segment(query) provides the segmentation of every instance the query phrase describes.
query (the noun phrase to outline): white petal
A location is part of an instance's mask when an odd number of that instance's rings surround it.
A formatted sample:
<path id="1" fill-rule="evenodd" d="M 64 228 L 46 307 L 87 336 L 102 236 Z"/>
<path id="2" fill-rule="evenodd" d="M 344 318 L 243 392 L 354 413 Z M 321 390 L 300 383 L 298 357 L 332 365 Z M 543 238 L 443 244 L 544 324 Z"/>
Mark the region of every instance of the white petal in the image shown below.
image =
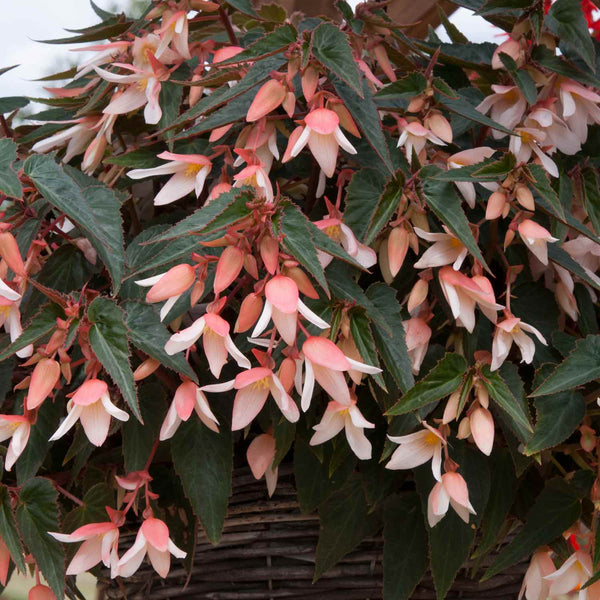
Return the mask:
<path id="1" fill-rule="evenodd" d="M 331 325 L 317 315 L 310 309 L 299 299 L 297 307 L 300 314 L 306 318 L 309 322 L 322 329 L 328 329 Z"/>

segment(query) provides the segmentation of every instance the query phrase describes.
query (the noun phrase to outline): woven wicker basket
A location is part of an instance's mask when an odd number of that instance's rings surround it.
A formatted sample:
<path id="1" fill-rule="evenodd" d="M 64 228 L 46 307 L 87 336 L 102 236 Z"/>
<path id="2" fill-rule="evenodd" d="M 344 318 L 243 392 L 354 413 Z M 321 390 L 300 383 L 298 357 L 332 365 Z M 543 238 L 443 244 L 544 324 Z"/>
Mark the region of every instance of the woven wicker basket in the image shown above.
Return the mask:
<path id="1" fill-rule="evenodd" d="M 236 470 L 233 481 L 233 491 L 221 542 L 218 546 L 211 545 L 201 531 L 198 538 L 191 577 L 181 568 L 174 568 L 163 581 L 146 564 L 131 578 L 117 582 L 101 577 L 100 600 L 166 600 L 170 599 L 193 600 L 265 600 L 285 598 L 291 600 L 358 600 L 379 599 L 383 597 L 382 576 L 383 541 L 381 537 L 367 539 L 313 584 L 315 552 L 319 531 L 318 516 L 302 514 L 299 508 L 290 467 L 282 466 L 278 486 L 273 498 L 268 499 L 264 482 L 254 480 L 248 469 Z M 465 571 L 460 573 L 447 598 L 467 600 L 514 600 L 518 595 L 526 564 L 521 564 L 482 584 L 467 579 Z M 412 596 L 416 600 L 434 600 L 436 596 L 431 577 L 427 574 Z M 123 536 L 124 548 L 132 544 L 131 537 Z"/>

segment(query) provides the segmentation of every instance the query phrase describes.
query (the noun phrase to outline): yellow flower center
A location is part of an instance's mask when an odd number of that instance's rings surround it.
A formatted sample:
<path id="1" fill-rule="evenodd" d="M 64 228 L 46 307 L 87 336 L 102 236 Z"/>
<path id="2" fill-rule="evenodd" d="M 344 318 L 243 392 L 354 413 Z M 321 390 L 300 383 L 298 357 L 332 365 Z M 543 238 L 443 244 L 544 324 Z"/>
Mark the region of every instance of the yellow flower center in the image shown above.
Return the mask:
<path id="1" fill-rule="evenodd" d="M 338 225 L 331 225 L 323 229 L 323 232 L 334 241 L 339 242 L 341 238 L 341 227 Z"/>
<path id="2" fill-rule="evenodd" d="M 520 136 L 523 142 L 526 143 L 531 143 L 534 139 L 532 135 L 530 133 L 526 132 L 520 132 Z"/>
<path id="3" fill-rule="evenodd" d="M 148 83 L 147 77 L 139 80 L 134 84 L 142 91 L 145 91 Z"/>
<path id="4" fill-rule="evenodd" d="M 425 440 L 426 444 L 431 445 L 437 445 L 440 441 L 440 440 L 437 435 L 436 435 L 432 432 L 430 432 L 425 436 Z"/>
<path id="5" fill-rule="evenodd" d="M 203 165 L 197 164 L 190 164 L 186 167 L 185 172 L 185 176 L 188 177 L 195 177 L 201 169 L 202 169 Z"/>
<path id="6" fill-rule="evenodd" d="M 0 317 L 3 317 L 5 320 L 8 316 L 10 311 L 10 305 L 0 305 Z"/>
<path id="7" fill-rule="evenodd" d="M 513 90 L 508 91 L 504 96 L 505 99 L 513 102 L 517 100 L 518 98 L 518 93 L 516 89 L 511 89 Z"/>
<path id="8" fill-rule="evenodd" d="M 268 389 L 269 387 L 269 377 L 265 377 L 257 381 L 252 384 L 255 389 Z"/>
<path id="9" fill-rule="evenodd" d="M 450 240 L 450 246 L 453 248 L 457 249 L 462 247 L 463 245 L 461 241 L 457 238 L 452 237 Z"/>

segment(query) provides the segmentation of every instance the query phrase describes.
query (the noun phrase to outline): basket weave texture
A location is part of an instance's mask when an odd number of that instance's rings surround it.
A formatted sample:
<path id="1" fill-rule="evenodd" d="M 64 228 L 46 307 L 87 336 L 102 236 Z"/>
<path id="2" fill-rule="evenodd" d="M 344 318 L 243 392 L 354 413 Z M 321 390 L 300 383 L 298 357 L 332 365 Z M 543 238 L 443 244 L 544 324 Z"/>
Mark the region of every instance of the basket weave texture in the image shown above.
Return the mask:
<path id="1" fill-rule="evenodd" d="M 318 514 L 303 514 L 300 510 L 290 468 L 282 465 L 276 493 L 268 499 L 264 481 L 255 481 L 248 468 L 236 469 L 233 481 L 233 490 L 221 541 L 216 547 L 212 545 L 200 529 L 198 536 L 191 576 L 176 563 L 166 579 L 161 579 L 146 562 L 133 577 L 115 582 L 102 574 L 99 585 L 101 600 L 272 600 L 280 599 L 299 600 L 378 600 L 383 598 L 383 540 L 381 536 L 367 539 L 313 584 L 315 553 L 319 532 Z M 460 571 L 447 598 L 466 600 L 513 600 L 517 598 L 527 563 L 522 563 L 483 583 L 468 578 L 469 567 Z M 410 598 L 417 600 L 436 600 L 436 595 L 431 575 L 427 573 Z M 122 538 L 124 549 L 133 543 L 133 534 Z M 478 567 L 483 568 L 493 560 L 493 556 Z M 449 539 L 448 552 L 453 547 Z M 481 569 L 475 576 L 481 577 Z"/>

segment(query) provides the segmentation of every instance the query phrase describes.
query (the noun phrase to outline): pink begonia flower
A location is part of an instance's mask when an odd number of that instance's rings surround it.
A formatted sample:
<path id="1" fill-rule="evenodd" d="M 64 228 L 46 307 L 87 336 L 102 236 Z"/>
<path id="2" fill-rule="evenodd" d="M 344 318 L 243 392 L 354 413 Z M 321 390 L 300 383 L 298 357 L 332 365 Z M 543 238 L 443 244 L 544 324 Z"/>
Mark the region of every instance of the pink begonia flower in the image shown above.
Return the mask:
<path id="1" fill-rule="evenodd" d="M 95 446 L 101 446 L 107 438 L 110 426 L 111 416 L 120 421 L 126 421 L 130 418 L 126 412 L 118 408 L 111 402 L 107 384 L 103 381 L 94 378 L 86 381 L 73 393 L 69 395 L 71 398 L 67 405 L 68 414 L 55 433 L 51 436 L 50 441 L 55 441 L 63 436 L 80 420 L 88 440 Z"/>
<path id="2" fill-rule="evenodd" d="M 532 558 L 524 577 L 518 600 L 522 600 L 523 596 L 527 600 L 547 600 L 551 584 L 544 578 L 548 575 L 553 573 L 556 569 L 549 552 L 543 550 L 535 553 Z"/>
<path id="3" fill-rule="evenodd" d="M 470 514 L 476 515 L 476 513 L 469 500 L 469 496 L 467 484 L 462 476 L 455 472 L 447 472 L 442 475 L 440 480 L 435 483 L 428 497 L 428 522 L 430 527 L 434 527 L 447 513 L 449 506 L 451 506 L 461 519 L 468 524 Z"/>
<path id="4" fill-rule="evenodd" d="M 523 65 L 524 55 L 524 51 L 520 42 L 509 37 L 509 39 L 498 45 L 493 54 L 491 64 L 492 68 L 496 70 L 505 68 L 500 56 L 501 53 L 507 54 L 510 57 L 517 63 L 517 67 Z"/>
<path id="5" fill-rule="evenodd" d="M 182 421 L 187 421 L 194 410 L 202 422 L 211 430 L 215 432 L 219 431 L 217 419 L 210 408 L 207 398 L 197 385 L 191 381 L 186 381 L 179 386 L 175 392 L 174 397 L 160 430 L 159 436 L 160 442 L 172 438 Z"/>
<path id="6" fill-rule="evenodd" d="M 177 547 L 169 537 L 169 529 L 163 521 L 151 516 L 143 522 L 137 534 L 134 544 L 120 559 L 117 566 L 118 576 L 126 578 L 134 574 L 138 570 L 147 552 L 151 565 L 161 578 L 166 578 L 170 568 L 170 555 L 183 559 L 187 556 L 186 552 Z"/>
<path id="7" fill-rule="evenodd" d="M 304 120 L 305 125 L 297 139 L 291 136 L 289 142 L 291 146 L 290 157 L 296 157 L 307 144 L 315 159 L 327 177 L 332 177 L 336 168 L 338 152 L 340 146 L 350 154 L 356 154 L 356 150 L 342 132 L 338 115 L 334 111 L 324 108 L 318 108 L 307 114 Z"/>
<path id="8" fill-rule="evenodd" d="M 85 152 L 95 134 L 93 127 L 101 120 L 97 117 L 86 116 L 73 120 L 65 121 L 65 123 L 75 123 L 75 124 L 46 138 L 37 141 L 31 148 L 32 152 L 43 153 L 56 148 L 66 145 L 66 150 L 62 162 L 67 163 L 75 156 Z"/>
<path id="9" fill-rule="evenodd" d="M 128 178 L 137 179 L 168 174 L 173 175 L 161 189 L 154 199 L 154 205 L 159 206 L 166 205 L 186 196 L 193 191 L 198 198 L 203 189 L 206 178 L 212 167 L 212 163 L 205 155 L 183 154 L 176 154 L 169 152 L 163 152 L 157 157 L 170 162 L 157 167 L 144 169 L 135 169 L 127 173 Z"/>
<path id="10" fill-rule="evenodd" d="M 479 406 L 467 416 L 463 418 L 459 426 L 458 439 L 465 439 L 471 437 L 481 452 L 488 456 L 492 453 L 495 431 L 493 417 L 490 411 L 482 406 Z"/>
<path id="11" fill-rule="evenodd" d="M 49 358 L 42 358 L 36 365 L 32 373 L 26 398 L 26 409 L 33 410 L 39 407 L 50 394 L 58 382 L 61 374 L 60 365 L 57 361 Z"/>
<path id="12" fill-rule="evenodd" d="M 428 346 L 432 333 L 431 329 L 424 320 L 418 317 L 413 317 L 402 322 L 405 333 L 405 340 L 409 357 L 411 361 L 412 369 L 413 374 L 417 375 L 419 371 L 426 354 Z"/>
<path id="13" fill-rule="evenodd" d="M 496 85 L 492 85 L 491 88 L 495 93 L 485 98 L 476 108 L 476 109 L 484 114 L 490 113 L 490 117 L 498 123 L 508 129 L 513 129 L 520 122 L 524 115 L 527 108 L 527 102 L 517 86 Z M 493 129 L 491 134 L 495 139 L 499 139 L 507 135 L 506 133 Z"/>
<path id="14" fill-rule="evenodd" d="M 156 58 L 160 60 L 165 51 L 172 42 L 174 50 L 184 59 L 190 59 L 191 57 L 188 45 L 188 21 L 186 12 L 182 10 L 173 13 L 166 11 L 163 15 L 161 27 L 155 31 L 160 35 L 161 40 L 155 54 Z"/>
<path id="15" fill-rule="evenodd" d="M 593 278 L 598 279 L 595 274 L 600 268 L 600 244 L 580 234 L 576 238 L 563 242 L 562 247 L 565 251 L 585 269 L 587 274 Z"/>
<path id="16" fill-rule="evenodd" d="M 279 160 L 279 151 L 277 145 L 277 130 L 273 121 L 262 121 L 256 124 L 248 126 L 243 129 L 235 143 L 235 150 L 238 155 L 233 164 L 234 167 L 240 167 L 244 162 L 251 164 L 253 160 L 259 162 L 262 166 L 265 173 L 268 173 L 271 168 L 274 159 Z"/>
<path id="17" fill-rule="evenodd" d="M 548 265 L 548 259 L 547 242 L 557 242 L 559 238 L 554 238 L 547 229 L 529 219 L 524 219 L 518 226 L 518 231 L 523 242 L 542 264 Z"/>
<path id="18" fill-rule="evenodd" d="M 48 586 L 41 584 L 37 584 L 29 590 L 28 596 L 28 600 L 57 600 L 57 599 L 53 591 Z"/>
<path id="19" fill-rule="evenodd" d="M 304 412 L 309 408 L 314 389 L 315 380 L 338 403 L 347 407 L 351 405 L 350 393 L 343 372 L 353 370 L 363 373 L 373 374 L 380 373 L 381 369 L 352 359 L 344 354 L 332 341 L 324 337 L 308 336 L 303 345 L 302 350 L 304 362 L 305 373 L 301 396 L 301 407 Z"/>
<path id="20" fill-rule="evenodd" d="M 146 302 L 150 303 L 154 303 L 166 301 L 160 311 L 160 321 L 164 320 L 181 295 L 193 285 L 196 279 L 196 271 L 191 265 L 185 264 L 181 264 L 173 267 L 166 272 L 152 277 L 135 281 L 136 284 L 143 287 L 151 287 L 146 296 Z"/>
<path id="21" fill-rule="evenodd" d="M 246 457 L 254 478 L 258 480 L 265 476 L 269 498 L 273 495 L 276 487 L 278 475 L 278 468 L 273 466 L 273 462 L 276 454 L 276 443 L 272 434 L 264 433 L 256 437 L 250 444 L 247 450 Z"/>
<path id="22" fill-rule="evenodd" d="M 315 431 L 309 443 L 312 446 L 321 444 L 331 439 L 344 429 L 347 441 L 355 455 L 361 460 L 370 460 L 372 453 L 372 447 L 364 432 L 365 428 L 373 429 L 375 425 L 366 420 L 356 405 L 355 399 L 343 404 L 336 401 L 330 401 L 320 423 L 312 427 Z"/>
<path id="23" fill-rule="evenodd" d="M 600 124 L 600 95 L 594 92 L 580 84 L 570 80 L 563 79 L 558 83 L 559 93 L 559 99 L 562 116 L 569 128 L 578 138 L 582 145 L 587 140 L 588 134 L 588 124 Z"/>
<path id="24" fill-rule="evenodd" d="M 534 129 L 541 129 L 546 135 L 546 145 L 555 148 L 568 155 L 572 155 L 580 151 L 581 147 L 581 143 L 577 135 L 570 130 L 567 125 L 551 108 L 551 103 L 547 101 L 538 105 L 527 115 L 524 123 L 525 127 L 531 127 Z"/>
<path id="25" fill-rule="evenodd" d="M 446 143 L 431 131 L 425 127 L 417 120 L 409 122 L 403 118 L 399 118 L 398 123 L 402 131 L 397 143 L 397 147 L 404 147 L 407 159 L 409 162 L 412 160 L 413 148 L 418 157 L 425 147 L 428 140 L 437 145 L 446 145 Z"/>
<path id="26" fill-rule="evenodd" d="M 76 52 L 92 52 L 97 53 L 89 59 L 83 62 L 77 66 L 77 73 L 73 78 L 75 81 L 93 70 L 95 66 L 99 66 L 111 62 L 119 54 L 126 51 L 132 44 L 128 41 L 117 41 L 115 42 L 86 46 L 82 48 L 73 48 L 69 51 Z"/>
<path id="27" fill-rule="evenodd" d="M 251 365 L 249 361 L 234 344 L 229 333 L 231 325 L 216 313 L 206 313 L 188 327 L 172 335 L 165 345 L 165 351 L 170 355 L 186 350 L 196 343 L 202 335 L 204 351 L 208 361 L 211 373 L 218 378 L 224 365 L 227 361 L 227 356 L 231 355 L 238 365 L 242 368 L 249 369 Z"/>
<path id="28" fill-rule="evenodd" d="M 539 330 L 515 317 L 509 317 L 497 324 L 493 339 L 492 350 L 492 362 L 490 367 L 492 371 L 498 370 L 509 354 L 513 342 L 519 347 L 522 359 L 521 361 L 530 364 L 533 359 L 535 351 L 535 346 L 534 342 L 526 333 L 531 333 L 535 335 L 541 344 L 547 345 L 546 340 Z"/>
<path id="29" fill-rule="evenodd" d="M 10 564 L 11 559 L 11 555 L 8 548 L 0 537 L 0 583 L 2 586 L 6 586 Z"/>
<path id="30" fill-rule="evenodd" d="M 542 149 L 542 147 L 547 147 L 546 141 L 548 136 L 543 130 L 530 127 L 517 127 L 514 130 L 517 135 L 511 135 L 509 143 L 509 151 L 515 155 L 517 163 L 528 163 L 533 153 L 538 157 L 544 169 L 553 177 L 558 177 L 558 168 L 556 164 Z M 553 149 L 552 144 L 548 148 Z"/>
<path id="31" fill-rule="evenodd" d="M 555 285 L 555 296 L 560 307 L 573 321 L 577 321 L 579 312 L 578 308 L 577 301 L 574 295 L 574 291 L 575 283 L 570 273 L 564 268 L 554 264 L 553 266 L 558 279 Z"/>
<path id="32" fill-rule="evenodd" d="M 452 263 L 454 270 L 458 271 L 461 267 L 468 254 L 468 250 L 460 240 L 445 226 L 443 226 L 445 233 L 431 233 L 414 226 L 414 231 L 420 238 L 433 243 L 423 254 L 419 260 L 414 265 L 415 268 L 421 269 L 444 266 Z"/>
<path id="33" fill-rule="evenodd" d="M 579 592 L 577 596 L 580 600 L 594 600 L 600 597 L 600 582 L 596 582 L 586 589 L 581 589 L 586 582 L 591 578 L 594 573 L 594 568 L 590 555 L 586 552 L 579 550 L 575 552 L 564 562 L 560 568 L 551 573 L 544 576 L 544 580 L 550 583 L 549 597 L 555 598 L 574 592 Z"/>
<path id="34" fill-rule="evenodd" d="M 299 411 L 295 403 L 286 391 L 278 376 L 271 369 L 264 367 L 255 367 L 237 375 L 235 379 L 227 382 L 203 386 L 199 389 L 208 392 L 218 392 L 229 391 L 233 389 L 237 390 L 234 401 L 231 427 L 233 431 L 245 428 L 261 411 L 270 393 L 284 416 L 289 421 L 293 423 L 297 422 L 299 418 Z"/>
<path id="35" fill-rule="evenodd" d="M 495 150 L 490 147 L 478 147 L 476 148 L 468 149 L 454 154 L 448 157 L 447 162 L 448 169 L 455 169 L 473 165 L 481 162 L 489 158 L 494 154 Z M 465 181 L 455 181 L 454 183 L 467 203 L 471 208 L 475 208 L 476 193 L 474 183 Z M 494 183 L 482 183 L 483 186 L 494 191 L 498 186 Z"/>
<path id="36" fill-rule="evenodd" d="M 496 311 L 504 307 L 496 303 L 491 283 L 485 276 L 476 276 L 470 278 L 460 272 L 454 270 L 450 267 L 443 267 L 438 273 L 441 289 L 459 326 L 465 327 L 471 334 L 475 325 L 475 305 L 479 307 L 488 319 L 495 323 L 497 319 Z"/>
<path id="37" fill-rule="evenodd" d="M 66 570 L 66 575 L 76 575 L 88 571 L 100 562 L 106 567 L 111 569 L 111 576 L 115 576 L 117 571 L 119 530 L 118 526 L 111 521 L 86 524 L 69 534 L 53 532 L 48 533 L 57 540 L 64 543 L 71 543 L 84 542 L 77 551 Z"/>
<path id="38" fill-rule="evenodd" d="M 15 463 L 26 447 L 30 435 L 31 423 L 27 417 L 18 415 L 10 415 L 0 414 L 0 442 L 3 442 L 10 438 L 10 441 L 4 462 L 4 466 L 7 471 L 10 471 Z"/>
<path id="39" fill-rule="evenodd" d="M 11 342 L 15 342 L 22 332 L 21 318 L 19 308 L 21 300 L 21 295 L 10 287 L 0 277 L 0 327 L 4 327 L 5 331 L 10 335 Z M 25 358 L 30 357 L 33 353 L 33 345 L 29 344 L 15 353 L 20 358 Z"/>
<path id="40" fill-rule="evenodd" d="M 267 327 L 271 318 L 282 339 L 289 345 L 293 345 L 296 337 L 298 313 L 305 317 L 309 322 L 322 329 L 326 329 L 331 326 L 312 311 L 300 300 L 298 287 L 294 280 L 284 275 L 276 275 L 268 281 L 265 287 L 265 301 L 263 310 L 250 337 L 256 338 L 261 335 Z"/>
<path id="41" fill-rule="evenodd" d="M 377 263 L 377 256 L 374 250 L 357 240 L 351 228 L 344 224 L 340 218 L 326 218 L 313 223 L 333 240 L 341 245 L 351 257 L 355 259 L 360 265 L 367 269 L 371 267 Z M 330 264 L 334 256 L 320 250 L 317 250 L 319 261 L 324 268 Z"/>
<path id="42" fill-rule="evenodd" d="M 267 172 L 262 164 L 252 164 L 247 166 L 233 176 L 234 181 L 233 188 L 239 188 L 245 186 L 250 186 L 254 188 L 261 197 L 264 197 L 267 203 L 273 203 L 274 195 L 273 187 Z"/>
<path id="43" fill-rule="evenodd" d="M 393 453 L 385 468 L 392 470 L 400 470 L 411 469 L 424 464 L 430 460 L 432 461 L 432 470 L 434 477 L 437 481 L 441 481 L 442 445 L 446 443 L 439 431 L 423 422 L 425 429 L 419 431 L 414 433 L 402 436 L 392 436 L 388 435 L 388 440 L 400 445 Z"/>

